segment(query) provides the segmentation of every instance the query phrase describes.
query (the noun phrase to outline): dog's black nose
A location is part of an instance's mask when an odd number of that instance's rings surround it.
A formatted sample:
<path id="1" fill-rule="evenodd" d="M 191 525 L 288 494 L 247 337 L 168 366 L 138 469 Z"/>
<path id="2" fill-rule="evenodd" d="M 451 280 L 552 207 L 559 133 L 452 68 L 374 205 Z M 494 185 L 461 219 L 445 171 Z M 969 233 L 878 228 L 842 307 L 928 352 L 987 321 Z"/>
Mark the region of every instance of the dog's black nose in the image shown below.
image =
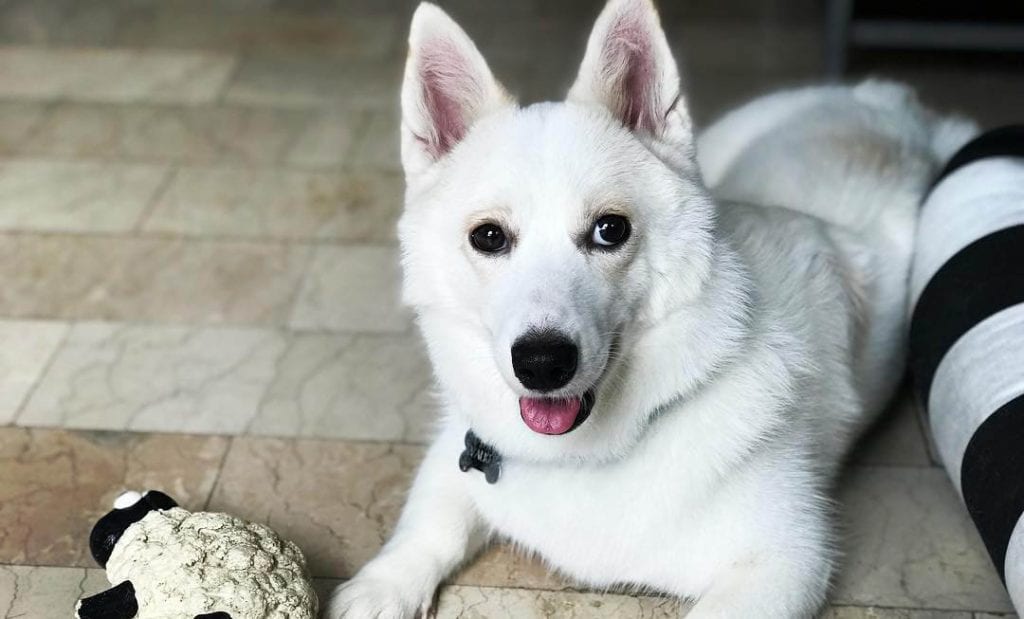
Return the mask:
<path id="1" fill-rule="evenodd" d="M 529 332 L 515 341 L 511 349 L 511 356 L 514 373 L 524 387 L 535 391 L 546 392 L 561 388 L 571 380 L 575 373 L 578 361 L 578 348 L 574 342 L 565 335 L 555 331 Z"/>

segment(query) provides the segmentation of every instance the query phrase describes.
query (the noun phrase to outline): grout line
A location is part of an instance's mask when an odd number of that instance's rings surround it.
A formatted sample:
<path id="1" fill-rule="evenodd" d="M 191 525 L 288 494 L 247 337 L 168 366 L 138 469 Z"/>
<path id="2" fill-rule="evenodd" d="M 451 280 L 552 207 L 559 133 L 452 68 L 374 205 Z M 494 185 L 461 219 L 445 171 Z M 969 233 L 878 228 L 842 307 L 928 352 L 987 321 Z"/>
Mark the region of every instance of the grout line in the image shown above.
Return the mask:
<path id="1" fill-rule="evenodd" d="M 179 168 L 172 165 L 165 171 L 165 175 L 154 189 L 145 206 L 139 215 L 131 230 L 133 237 L 140 236 L 146 223 L 153 214 L 164 196 L 178 175 Z"/>
<path id="2" fill-rule="evenodd" d="M 232 49 L 229 53 L 233 62 L 231 69 L 224 77 L 224 81 L 220 84 L 220 88 L 217 93 L 210 102 L 211 105 L 221 107 L 227 105 L 231 105 L 231 101 L 226 101 L 227 93 L 231 88 L 231 85 L 238 79 L 246 60 L 249 59 L 249 52 L 244 49 L 240 48 L 238 49 Z"/>
<path id="3" fill-rule="evenodd" d="M 398 330 L 377 330 L 306 328 L 292 328 L 282 324 L 240 323 L 207 323 L 142 320 L 121 320 L 98 317 L 57 318 L 50 316 L 0 316 L 0 322 L 34 322 L 71 325 L 87 323 L 108 325 L 114 327 L 159 328 L 187 328 L 214 331 L 245 331 L 306 336 L 384 338 L 403 338 L 415 336 L 414 325 Z"/>
<path id="4" fill-rule="evenodd" d="M 148 430 L 128 429 L 121 427 L 69 427 L 52 425 L 38 425 L 0 426 L 0 432 L 4 429 L 31 429 L 38 432 L 85 434 L 96 432 L 107 432 L 135 436 L 155 436 L 171 438 L 195 438 L 199 439 L 222 438 L 229 440 L 229 448 L 233 447 L 234 439 L 242 438 L 257 440 L 274 440 L 297 441 L 317 443 L 339 443 L 349 445 L 367 445 L 371 446 L 390 445 L 405 447 L 426 448 L 431 441 L 414 441 L 407 439 L 386 439 L 333 437 L 321 435 L 248 434 L 203 433 L 198 431 L 180 432 L 161 430 Z"/>
<path id="5" fill-rule="evenodd" d="M 317 257 L 319 253 L 318 249 L 320 245 L 308 248 L 301 271 L 301 276 L 297 278 L 294 286 L 284 307 L 282 327 L 289 332 L 296 333 L 302 332 L 293 326 L 295 322 L 295 315 L 299 310 L 302 303 L 303 294 L 307 287 L 307 283 L 311 277 Z"/>
<path id="6" fill-rule="evenodd" d="M 343 157 L 343 165 L 345 170 L 358 169 L 353 166 L 357 153 L 364 151 L 364 143 L 370 136 L 370 132 L 372 124 L 377 114 L 376 110 L 372 109 L 361 109 L 352 113 L 358 124 L 354 132 L 353 130 L 352 139 Z M 398 170 L 402 170 L 399 166 Z"/>
<path id="7" fill-rule="evenodd" d="M 26 390 L 25 394 L 17 407 L 14 415 L 10 421 L 10 425 L 17 426 L 19 421 L 25 410 L 28 404 L 50 371 L 56 360 L 59 354 L 69 339 L 72 329 L 75 325 L 75 321 L 41 321 L 41 322 L 56 323 L 64 323 L 65 329 L 59 341 L 54 347 L 47 360 L 37 375 L 30 388 Z"/>
<path id="8" fill-rule="evenodd" d="M 213 98 L 200 100 L 151 98 L 92 98 L 65 93 L 59 94 L 21 95 L 0 93 L 0 105 L 27 104 L 43 105 L 58 104 L 89 106 L 130 107 L 153 107 L 195 109 L 207 107 L 211 108 L 264 110 L 277 111 L 284 113 L 307 114 L 329 109 L 372 110 L 395 104 L 391 98 L 348 100 L 344 98 L 325 98 L 313 100 L 292 100 L 286 103 L 258 98 L 226 99 L 227 91 L 241 69 L 245 54 L 240 55 L 232 52 L 223 52 L 222 55 L 237 56 L 241 59 L 226 79 L 223 89 L 223 93 L 218 91 Z M 395 84 L 396 90 L 399 84 Z"/>
<path id="9" fill-rule="evenodd" d="M 0 240 L 4 237 L 78 238 L 99 239 L 116 241 L 153 240 L 179 241 L 184 240 L 201 244 L 232 243 L 257 245 L 261 246 L 272 245 L 299 247 L 305 246 L 310 248 L 324 246 L 351 247 L 379 247 L 385 249 L 398 249 L 398 239 L 358 239 L 348 240 L 336 238 L 248 236 L 238 235 L 209 235 L 181 232 L 149 231 L 137 231 L 117 232 L 97 230 L 83 230 L 79 231 L 42 229 L 0 229 Z"/>
<path id="10" fill-rule="evenodd" d="M 41 105 L 41 112 L 36 120 L 32 122 L 27 130 L 18 139 L 13 146 L 13 153 L 20 153 L 28 143 L 35 139 L 56 113 L 57 109 L 61 106 L 61 101 L 53 101 Z M 11 159 L 9 156 L 4 159 Z"/>
<path id="11" fill-rule="evenodd" d="M 211 484 L 210 489 L 203 503 L 202 511 L 208 511 L 213 497 L 220 484 L 221 478 L 227 461 L 230 454 L 234 447 L 236 436 L 229 436 L 224 451 L 217 468 L 213 483 Z"/>
<path id="12" fill-rule="evenodd" d="M 313 126 L 327 113 L 327 109 L 301 114 L 301 121 L 290 136 L 282 144 L 279 151 L 273 158 L 273 165 L 279 168 L 287 170 L 293 167 L 290 163 L 293 159 L 293 151 Z M 307 166 L 304 168 L 315 170 L 338 169 L 342 162 L 330 167 L 322 166 Z M 299 169 L 304 169 L 300 164 Z"/>
<path id="13" fill-rule="evenodd" d="M 217 106 L 223 106 L 227 103 L 231 103 L 226 101 L 227 94 L 239 75 L 247 55 L 238 50 L 230 52 L 234 61 L 231 69 L 227 74 L 217 94 L 213 98 L 210 103 Z"/>
<path id="14" fill-rule="evenodd" d="M 57 96 L 50 98 L 29 98 L 7 97 L 0 94 L 0 106 L 9 105 L 39 106 L 48 112 L 58 108 L 113 108 L 109 111 L 124 111 L 117 108 L 130 108 L 140 110 L 175 110 L 183 113 L 206 110 L 261 112 L 270 112 L 288 116 L 305 118 L 312 114 L 322 111 L 336 110 L 354 112 L 374 112 L 379 107 L 360 101 L 348 102 L 342 99 L 323 106 L 300 108 L 249 101 L 228 102 L 221 104 L 213 101 L 193 103 L 154 99 L 150 100 L 122 100 L 70 99 L 65 96 Z"/>
<path id="15" fill-rule="evenodd" d="M 12 567 L 35 568 L 49 569 L 68 570 L 94 570 L 104 572 L 104 568 L 97 565 L 84 566 L 66 565 L 56 565 L 28 562 L 30 563 L 14 563 L 3 560 L 0 560 L 0 567 Z"/>
<path id="16" fill-rule="evenodd" d="M 36 163 L 54 163 L 92 165 L 130 165 L 173 166 L 218 171 L 239 171 L 263 173 L 284 172 L 288 173 L 348 177 L 362 174 L 386 177 L 390 176 L 403 181 L 403 174 L 400 166 L 375 163 L 364 164 L 341 161 L 331 164 L 295 164 L 279 157 L 271 160 L 252 160 L 211 157 L 205 160 L 188 160 L 181 157 L 153 155 L 130 156 L 125 154 L 117 154 L 106 156 L 81 156 L 73 154 L 40 152 L 16 145 L 14 153 L 0 154 L 0 161 L 7 163 L 29 162 Z"/>

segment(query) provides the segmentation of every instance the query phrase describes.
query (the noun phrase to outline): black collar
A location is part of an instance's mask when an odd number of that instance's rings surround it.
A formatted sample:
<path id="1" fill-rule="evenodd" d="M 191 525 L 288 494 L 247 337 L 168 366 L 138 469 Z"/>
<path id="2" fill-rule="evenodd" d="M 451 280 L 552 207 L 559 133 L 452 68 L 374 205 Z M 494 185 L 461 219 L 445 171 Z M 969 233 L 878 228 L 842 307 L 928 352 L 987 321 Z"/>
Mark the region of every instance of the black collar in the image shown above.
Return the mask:
<path id="1" fill-rule="evenodd" d="M 491 484 L 496 483 L 500 475 L 502 458 L 500 454 L 491 446 L 481 441 L 470 429 L 465 436 L 465 448 L 459 458 L 459 468 L 466 473 L 471 467 L 484 473 L 486 481 Z"/>

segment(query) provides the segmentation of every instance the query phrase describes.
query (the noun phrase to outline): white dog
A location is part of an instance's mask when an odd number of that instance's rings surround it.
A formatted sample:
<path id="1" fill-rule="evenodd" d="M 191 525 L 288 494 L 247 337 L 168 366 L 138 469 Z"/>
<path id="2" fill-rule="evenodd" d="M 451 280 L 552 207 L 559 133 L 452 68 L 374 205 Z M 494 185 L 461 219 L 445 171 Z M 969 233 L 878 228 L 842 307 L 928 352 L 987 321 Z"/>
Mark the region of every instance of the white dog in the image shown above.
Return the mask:
<path id="1" fill-rule="evenodd" d="M 519 108 L 505 92 L 467 35 L 437 7 L 422 3 L 413 18 L 402 98 L 402 155 L 408 187 L 400 231 L 405 277 L 404 298 L 415 310 L 439 380 L 444 412 L 440 433 L 425 457 L 394 535 L 381 552 L 332 597 L 328 617 L 405 618 L 427 609 L 439 583 L 495 536 L 512 540 L 577 582 L 598 589 L 625 584 L 696 600 L 690 617 L 809 617 L 824 603 L 836 556 L 827 492 L 853 439 L 891 394 L 901 375 L 909 264 L 918 202 L 938 165 L 973 132 L 969 123 L 938 118 L 919 107 L 907 89 L 883 82 L 792 91 L 763 98 L 727 116 L 696 142 L 672 56 L 650 0 L 611 0 L 597 21 L 567 101 Z M 462 452 L 469 429 L 485 445 Z"/>

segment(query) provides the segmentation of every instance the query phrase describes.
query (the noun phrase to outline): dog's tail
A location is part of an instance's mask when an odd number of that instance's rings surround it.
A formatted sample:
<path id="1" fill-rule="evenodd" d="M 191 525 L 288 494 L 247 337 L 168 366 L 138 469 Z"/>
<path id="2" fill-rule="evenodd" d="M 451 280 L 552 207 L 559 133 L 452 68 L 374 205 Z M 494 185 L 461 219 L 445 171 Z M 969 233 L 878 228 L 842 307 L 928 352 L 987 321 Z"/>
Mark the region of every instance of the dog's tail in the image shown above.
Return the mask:
<path id="1" fill-rule="evenodd" d="M 939 114 L 921 104 L 915 91 L 907 85 L 878 79 L 869 79 L 853 87 L 852 94 L 862 107 L 860 124 L 881 145 L 874 157 L 855 157 L 867 179 L 874 177 L 878 181 L 871 189 L 843 208 L 866 209 L 867 217 L 854 219 L 882 253 L 891 257 L 895 264 L 909 264 L 916 235 L 917 220 L 921 202 L 940 171 L 954 154 L 980 131 L 977 124 L 963 116 Z"/>
<path id="2" fill-rule="evenodd" d="M 854 96 L 864 103 L 880 109 L 888 109 L 894 113 L 905 114 L 910 113 L 920 118 L 924 129 L 929 135 L 929 144 L 937 166 L 941 167 L 964 145 L 979 134 L 979 127 L 973 120 L 957 115 L 940 115 L 922 106 L 914 90 L 905 84 L 876 78 L 864 80 L 853 88 Z"/>
<path id="3" fill-rule="evenodd" d="M 939 117 L 934 124 L 931 143 L 933 151 L 943 166 L 958 151 L 968 142 L 979 134 L 979 127 L 974 121 L 958 116 Z"/>
<path id="4" fill-rule="evenodd" d="M 783 207 L 813 215 L 836 226 L 871 237 L 897 242 L 908 254 L 913 238 L 918 204 L 937 173 L 952 154 L 978 132 L 975 124 L 962 118 L 938 115 L 920 104 L 912 88 L 892 81 L 870 79 L 853 86 L 813 87 L 764 96 L 728 114 L 700 137 L 697 154 L 706 181 L 720 199 Z"/>

